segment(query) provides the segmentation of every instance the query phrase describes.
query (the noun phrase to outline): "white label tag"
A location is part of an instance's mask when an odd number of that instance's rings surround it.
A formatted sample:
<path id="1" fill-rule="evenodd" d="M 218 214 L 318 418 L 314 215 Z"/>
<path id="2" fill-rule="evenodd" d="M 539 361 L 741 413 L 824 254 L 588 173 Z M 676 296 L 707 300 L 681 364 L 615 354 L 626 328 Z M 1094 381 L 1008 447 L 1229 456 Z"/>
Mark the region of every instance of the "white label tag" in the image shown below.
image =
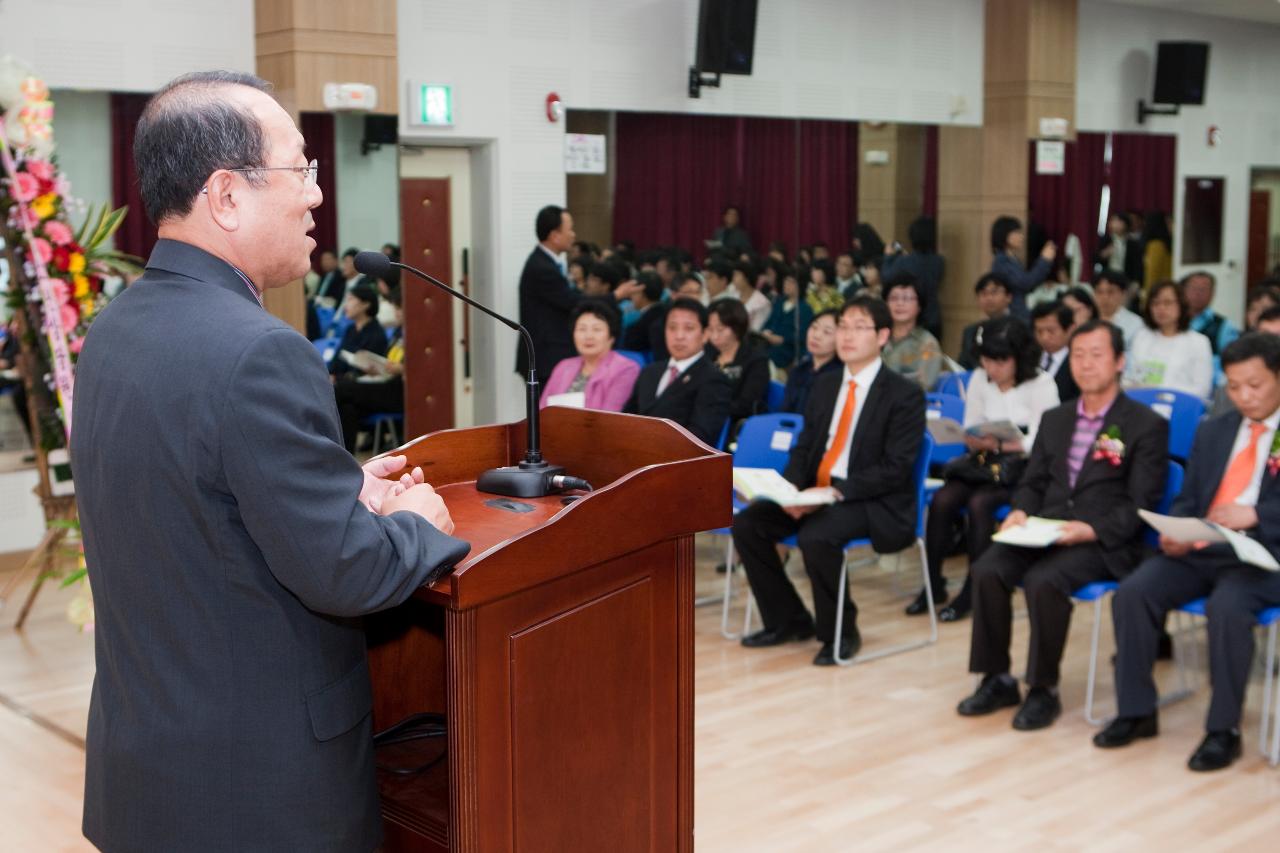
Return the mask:
<path id="1" fill-rule="evenodd" d="M 793 434 L 789 432 L 779 430 L 774 432 L 771 439 L 771 449 L 777 451 L 790 451 L 792 444 Z"/>

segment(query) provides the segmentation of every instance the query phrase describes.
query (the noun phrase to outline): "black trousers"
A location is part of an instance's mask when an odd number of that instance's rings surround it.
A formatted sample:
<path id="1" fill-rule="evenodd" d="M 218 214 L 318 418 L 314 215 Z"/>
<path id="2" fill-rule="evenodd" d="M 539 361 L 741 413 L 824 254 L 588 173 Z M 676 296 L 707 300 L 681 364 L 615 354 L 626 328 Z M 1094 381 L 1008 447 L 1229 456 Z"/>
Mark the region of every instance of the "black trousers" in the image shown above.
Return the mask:
<path id="1" fill-rule="evenodd" d="M 797 520 L 790 517 L 775 503 L 757 500 L 735 515 L 732 529 L 733 541 L 742 561 L 766 629 L 775 630 L 791 625 L 814 622 L 818 639 L 824 643 L 833 641 L 839 577 L 844 557 L 844 547 L 850 540 L 870 535 L 866 509 L 861 502 L 844 501 L 821 508 Z M 811 617 L 794 586 L 787 577 L 775 545 L 792 534 L 796 536 L 813 589 L 815 619 Z M 850 638 L 856 631 L 857 610 L 846 590 L 842 636 Z"/>
<path id="2" fill-rule="evenodd" d="M 950 480 L 935 493 L 930 503 L 926 528 L 926 550 L 930 581 L 935 599 L 945 588 L 943 565 L 951 546 L 954 524 L 963 511 L 967 510 L 967 551 L 970 568 L 987 549 L 996 530 L 995 512 L 1001 506 L 1009 502 L 1010 489 L 997 485 L 972 486 L 957 480 Z"/>
<path id="3" fill-rule="evenodd" d="M 344 443 L 348 451 L 354 453 L 356 440 L 361 422 L 370 415 L 385 413 L 400 413 L 404 411 L 404 391 L 402 379 L 395 377 L 384 382 L 368 383 L 357 382 L 354 377 L 339 377 L 335 385 L 335 395 L 341 423 Z"/>
<path id="4" fill-rule="evenodd" d="M 35 440 L 32 431 L 25 387 L 21 379 L 9 380 L 0 378 L 0 390 L 12 388 L 11 395 L 15 409 L 21 421 L 29 440 L 34 446 Z"/>
<path id="5" fill-rule="evenodd" d="M 1280 574 L 1240 563 L 1227 545 L 1215 545 L 1178 559 L 1160 554 L 1149 559 L 1121 583 L 1112 604 L 1117 650 L 1116 676 L 1119 716 L 1128 717 L 1144 716 L 1155 712 L 1158 696 L 1152 673 L 1157 654 L 1158 637 L 1170 609 L 1207 595 L 1208 647 L 1212 696 L 1205 728 L 1210 731 L 1221 731 L 1239 727 L 1254 648 L 1256 614 L 1267 607 L 1280 604 Z"/>
<path id="6" fill-rule="evenodd" d="M 1071 593 L 1088 583 L 1111 578 L 1098 545 L 1093 543 L 1044 549 L 1015 547 L 994 543 L 971 568 L 973 580 L 973 623 L 971 641 L 970 672 L 984 674 L 1002 674 L 1010 672 L 1010 651 L 1012 624 L 1012 594 L 1018 584 L 1023 583 L 1030 623 L 1027 682 L 1031 687 L 1052 687 L 1058 684 L 1060 663 L 1068 632 L 1072 607 Z"/>

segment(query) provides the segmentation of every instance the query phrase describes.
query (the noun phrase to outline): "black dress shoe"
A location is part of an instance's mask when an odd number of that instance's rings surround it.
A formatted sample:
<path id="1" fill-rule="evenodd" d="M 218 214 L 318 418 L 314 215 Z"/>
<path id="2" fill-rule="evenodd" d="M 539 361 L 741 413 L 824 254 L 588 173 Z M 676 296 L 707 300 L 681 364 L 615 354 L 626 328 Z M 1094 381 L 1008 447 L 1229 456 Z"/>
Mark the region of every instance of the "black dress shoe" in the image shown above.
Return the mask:
<path id="1" fill-rule="evenodd" d="M 741 645 L 750 648 L 760 648 L 780 645 L 792 641 L 804 641 L 814 636 L 814 629 L 811 623 L 799 623 L 777 629 L 764 629 L 748 635 L 741 639 Z"/>
<path id="2" fill-rule="evenodd" d="M 972 695 L 961 701 L 957 707 L 957 712 L 963 716 L 979 716 L 989 714 L 999 709 L 1019 705 L 1021 698 L 1017 683 L 993 675 L 989 675 L 984 677 L 978 688 Z"/>
<path id="3" fill-rule="evenodd" d="M 1096 734 L 1092 739 L 1095 746 L 1102 748 L 1114 748 L 1126 746 L 1137 739 L 1155 737 L 1158 733 L 1158 720 L 1156 713 L 1140 717 L 1116 717 L 1101 731 Z"/>
<path id="4" fill-rule="evenodd" d="M 1046 728 L 1052 724 L 1061 713 L 1062 707 L 1059 697 L 1047 688 L 1041 687 L 1034 687 L 1029 690 L 1026 699 L 1012 720 L 1012 727 L 1021 731 L 1030 731 Z"/>
<path id="5" fill-rule="evenodd" d="M 968 617 L 970 610 L 969 604 L 958 599 L 954 603 L 942 608 L 938 613 L 938 617 L 939 621 L 950 623 L 960 621 Z"/>
<path id="6" fill-rule="evenodd" d="M 861 646 L 860 634 L 856 633 L 848 637 L 842 638 L 840 642 L 840 657 L 844 660 L 848 660 L 858 653 Z M 814 666 L 833 666 L 837 664 L 835 657 L 833 643 L 824 643 L 820 650 L 813 660 Z"/>
<path id="7" fill-rule="evenodd" d="M 906 615 L 913 616 L 926 614 L 928 611 L 928 602 L 926 593 L 922 590 L 914 601 L 905 608 Z M 935 608 L 945 603 L 948 599 L 948 595 L 943 588 L 945 584 L 937 584 L 935 588 L 943 591 L 935 592 L 934 599 L 934 604 Z"/>
<path id="8" fill-rule="evenodd" d="M 1212 771 L 1226 768 L 1241 756 L 1241 739 L 1239 733 L 1234 731 L 1209 732 L 1188 761 L 1188 766 L 1192 771 L 1203 772 Z"/>

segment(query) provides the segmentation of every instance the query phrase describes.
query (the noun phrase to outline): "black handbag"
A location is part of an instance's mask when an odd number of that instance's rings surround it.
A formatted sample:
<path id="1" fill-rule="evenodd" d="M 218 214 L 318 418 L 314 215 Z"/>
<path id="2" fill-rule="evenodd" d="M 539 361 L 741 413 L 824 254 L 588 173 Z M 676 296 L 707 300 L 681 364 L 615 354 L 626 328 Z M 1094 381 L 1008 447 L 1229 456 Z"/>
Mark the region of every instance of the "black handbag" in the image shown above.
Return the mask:
<path id="1" fill-rule="evenodd" d="M 1027 455 L 1021 452 L 1015 453 L 1005 453 L 985 451 L 976 451 L 953 459 L 946 463 L 943 470 L 943 478 L 948 481 L 957 480 L 970 486 L 997 485 L 1011 488 L 1016 485 L 1027 465 Z"/>

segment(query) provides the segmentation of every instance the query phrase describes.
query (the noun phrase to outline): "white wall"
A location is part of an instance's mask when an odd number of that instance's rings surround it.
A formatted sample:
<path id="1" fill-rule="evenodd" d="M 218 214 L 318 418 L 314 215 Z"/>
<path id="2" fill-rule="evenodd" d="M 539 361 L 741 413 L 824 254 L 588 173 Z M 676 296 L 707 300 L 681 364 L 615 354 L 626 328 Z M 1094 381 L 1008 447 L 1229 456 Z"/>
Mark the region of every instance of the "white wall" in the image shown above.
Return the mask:
<path id="1" fill-rule="evenodd" d="M 399 190 L 397 156 L 397 145 L 385 145 L 364 155 L 360 154 L 363 134 L 363 115 L 338 113 L 335 117 L 335 181 L 336 185 L 338 252 L 350 247 L 377 251 L 386 242 L 399 243 Z"/>
<path id="2" fill-rule="evenodd" d="M 54 137 L 56 145 L 55 156 L 60 167 L 71 183 L 71 194 L 92 208 L 112 201 L 112 175 L 111 170 L 112 146 L 109 93 L 103 92 L 87 92 L 55 89 L 50 95 L 55 104 Z M 75 212 L 71 217 L 77 227 L 83 220 L 84 214 Z M 130 212 L 129 216 L 145 214 L 140 210 Z"/>
<path id="3" fill-rule="evenodd" d="M 253 0 L 27 0 L 0 1 L 0 55 L 10 54 L 27 62 L 51 87 L 109 91 L 153 91 L 175 76 L 193 70 L 224 69 L 252 71 L 255 65 Z"/>
<path id="4" fill-rule="evenodd" d="M 1149 131 L 1177 134 L 1175 236 L 1175 274 L 1181 275 L 1179 236 L 1185 177 L 1223 177 L 1225 181 L 1223 263 L 1207 267 L 1219 278 L 1216 308 L 1238 322 L 1242 318 L 1247 266 L 1247 226 L 1251 168 L 1280 166 L 1280 50 L 1280 27 L 1089 0 L 1080 0 L 1077 51 L 1077 120 L 1080 131 Z M 1153 89 L 1156 42 L 1164 40 L 1197 40 L 1211 43 L 1204 106 L 1183 106 L 1178 117 L 1150 117 L 1144 126 L 1136 122 L 1137 99 L 1150 100 Z M 1212 148 L 1207 142 L 1210 124 L 1221 129 L 1220 143 Z"/>
<path id="5" fill-rule="evenodd" d="M 489 255 L 476 258 L 476 294 L 514 315 L 519 271 L 534 242 L 533 219 L 540 206 L 566 200 L 561 148 L 564 124 L 549 124 L 544 115 L 544 97 L 555 91 L 569 108 L 660 111 L 940 123 L 980 124 L 982 113 L 983 0 L 760 0 L 753 76 L 725 78 L 722 89 L 704 89 L 701 100 L 687 98 L 687 71 L 694 55 L 698 0 L 398 0 L 399 69 L 401 80 L 452 84 L 455 98 L 455 128 L 432 131 L 407 126 L 402 112 L 402 136 L 442 144 L 483 144 L 492 148 L 472 162 L 474 195 L 490 192 L 491 217 L 479 204 L 473 216 L 493 221 L 495 234 L 474 233 L 477 246 L 490 240 Z M 477 419 L 518 419 L 523 412 L 522 386 L 513 371 L 516 336 L 499 335 L 492 361 L 477 357 L 477 369 L 492 365 L 497 375 L 478 373 Z"/>

